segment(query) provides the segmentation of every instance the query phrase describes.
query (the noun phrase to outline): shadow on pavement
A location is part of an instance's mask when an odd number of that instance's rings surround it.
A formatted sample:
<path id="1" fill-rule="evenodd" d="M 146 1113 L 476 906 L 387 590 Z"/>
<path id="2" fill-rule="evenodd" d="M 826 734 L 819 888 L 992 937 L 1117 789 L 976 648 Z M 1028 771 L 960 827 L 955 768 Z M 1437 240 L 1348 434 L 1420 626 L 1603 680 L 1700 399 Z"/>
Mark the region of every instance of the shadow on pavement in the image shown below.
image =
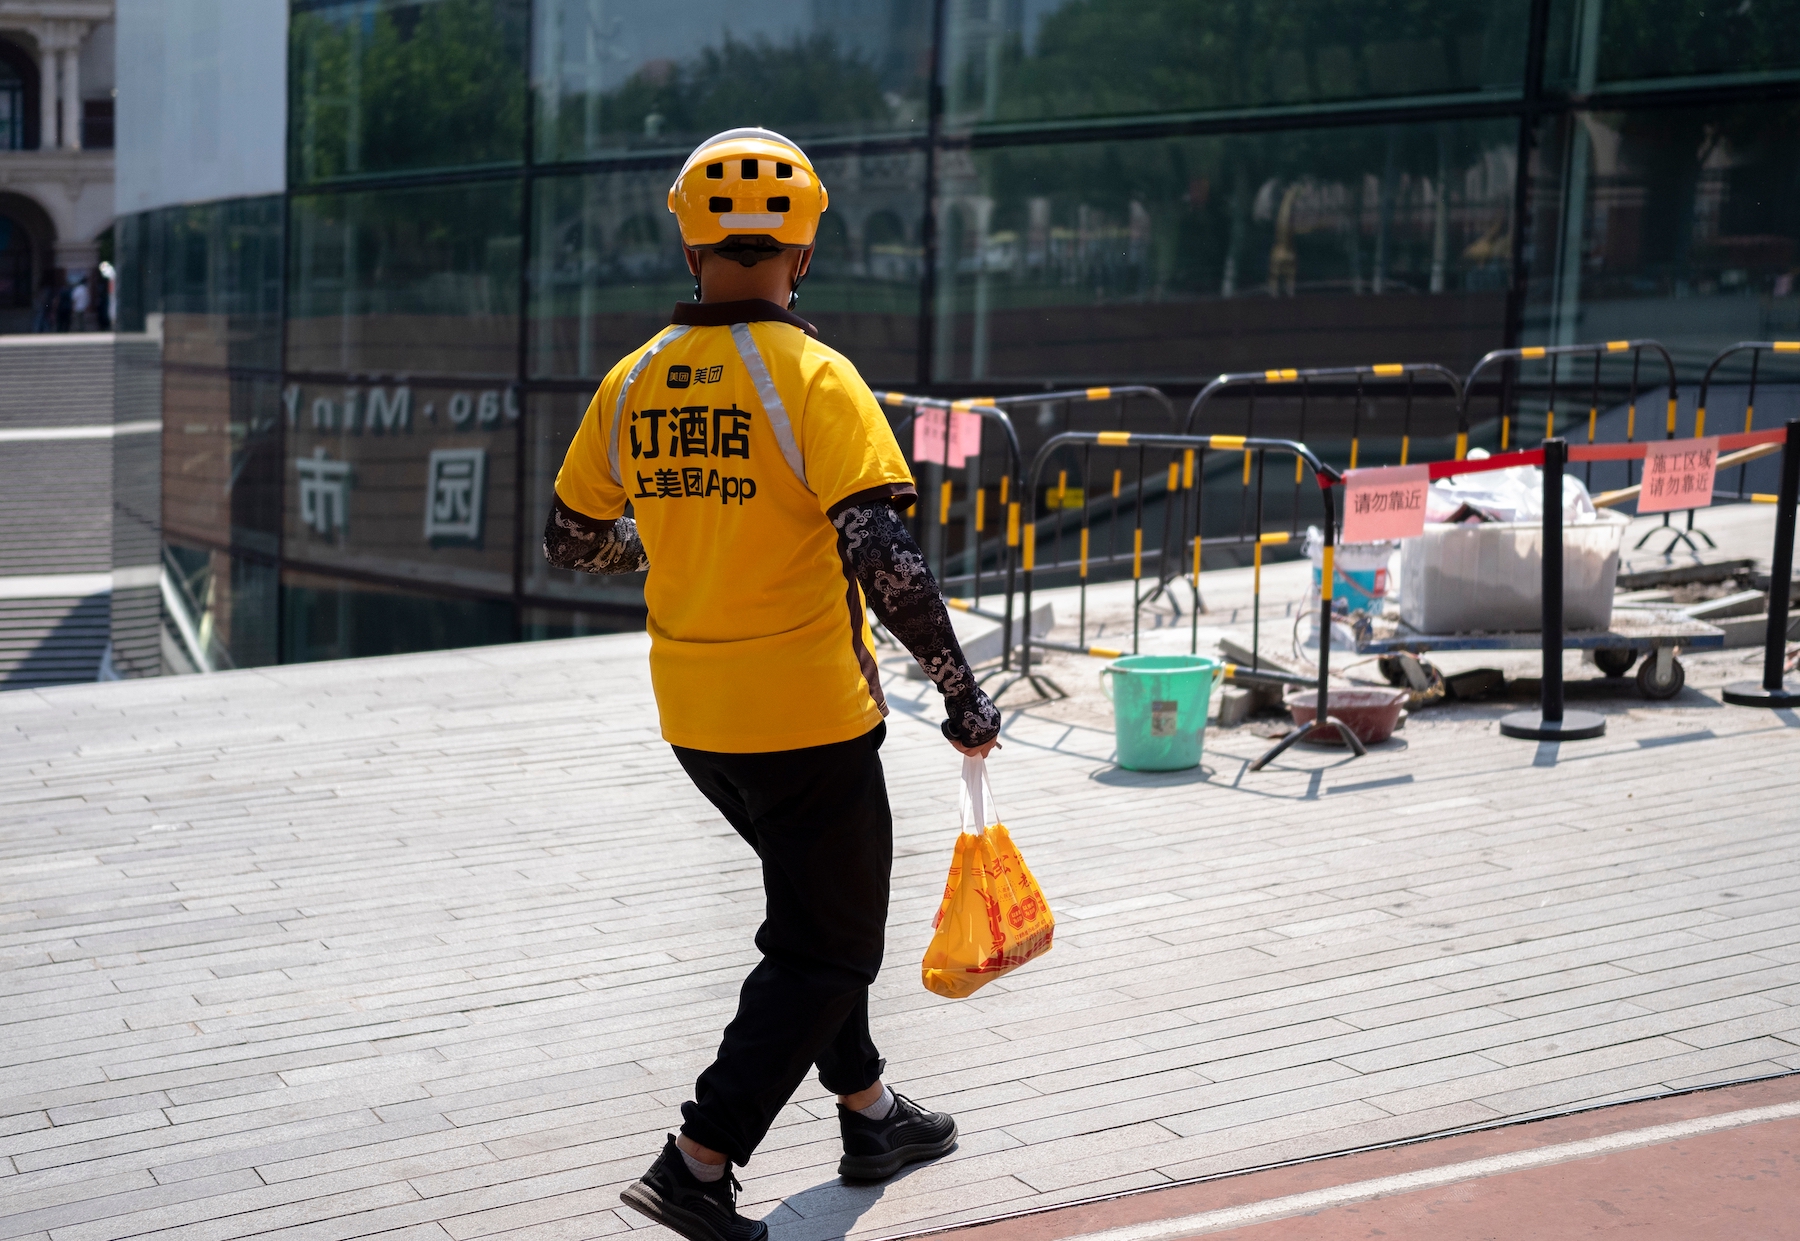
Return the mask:
<path id="1" fill-rule="evenodd" d="M 881 1201 L 886 1191 L 933 1163 L 915 1164 L 878 1184 L 847 1183 L 836 1177 L 785 1198 L 769 1219 L 772 1235 L 785 1241 L 802 1238 L 806 1241 L 841 1241 L 874 1206 Z M 798 1220 L 776 1218 L 784 1209 L 800 1216 Z"/>

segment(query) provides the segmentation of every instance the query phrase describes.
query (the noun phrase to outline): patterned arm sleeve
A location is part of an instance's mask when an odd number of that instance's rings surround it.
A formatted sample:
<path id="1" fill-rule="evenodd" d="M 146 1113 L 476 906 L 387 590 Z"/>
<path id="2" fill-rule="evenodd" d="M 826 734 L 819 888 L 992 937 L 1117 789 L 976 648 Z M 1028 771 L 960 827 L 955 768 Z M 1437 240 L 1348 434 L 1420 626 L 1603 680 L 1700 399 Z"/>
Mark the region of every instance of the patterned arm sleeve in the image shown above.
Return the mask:
<path id="1" fill-rule="evenodd" d="M 833 515 L 841 554 L 860 585 L 872 610 L 891 634 L 906 647 L 943 695 L 948 718 L 941 728 L 947 738 L 974 748 L 997 738 L 1002 721 L 998 710 L 978 684 L 955 635 L 938 587 L 921 551 L 899 515 L 885 498 L 862 504 L 847 504 Z"/>
<path id="2" fill-rule="evenodd" d="M 648 561 L 633 518 L 623 516 L 614 520 L 592 519 L 570 508 L 557 497 L 548 516 L 544 533 L 544 551 L 547 562 L 553 567 L 597 574 L 621 574 L 648 569 Z"/>

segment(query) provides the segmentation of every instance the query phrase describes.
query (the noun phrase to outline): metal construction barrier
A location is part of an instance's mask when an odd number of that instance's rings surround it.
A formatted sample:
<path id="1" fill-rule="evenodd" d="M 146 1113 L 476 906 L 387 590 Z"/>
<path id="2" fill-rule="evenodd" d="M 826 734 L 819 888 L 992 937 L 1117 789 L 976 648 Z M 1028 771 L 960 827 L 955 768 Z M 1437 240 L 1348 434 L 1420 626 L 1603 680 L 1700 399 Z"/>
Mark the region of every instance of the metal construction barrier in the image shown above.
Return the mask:
<path id="1" fill-rule="evenodd" d="M 1595 445 L 1601 387 L 1601 364 L 1609 356 L 1630 355 L 1632 365 L 1627 404 L 1626 443 L 1635 443 L 1637 404 L 1640 392 L 1647 390 L 1642 382 L 1641 366 L 1645 349 L 1660 356 L 1667 379 L 1665 439 L 1674 440 L 1677 430 L 1678 390 L 1676 367 L 1668 350 L 1659 342 L 1649 338 L 1552 346 L 1532 346 L 1490 351 L 1474 366 L 1464 384 L 1463 405 L 1458 424 L 1457 459 L 1466 459 L 1470 427 L 1469 406 L 1482 372 L 1496 365 L 1503 367 L 1499 399 L 1500 451 L 1505 452 L 1511 448 L 1512 415 L 1509 409 L 1509 384 L 1512 364 L 1522 361 L 1542 360 L 1549 362 L 1545 438 L 1555 438 L 1560 364 L 1566 359 L 1572 364 L 1581 359 L 1591 359 L 1593 364 L 1589 386 L 1587 445 Z M 1672 529 L 1671 550 L 1679 541 L 1695 548 L 1694 534 L 1711 543 L 1709 536 L 1693 528 L 1694 513 L 1687 511 L 1687 531 L 1673 530 L 1670 515 L 1665 513 L 1661 529 Z M 1578 379 L 1563 382 L 1565 389 L 1581 390 Z M 1637 545 L 1640 549 L 1657 531 L 1646 532 Z M 1590 463 L 1586 477 L 1591 485 L 1592 471 Z"/>
<path id="2" fill-rule="evenodd" d="M 1311 383 L 1355 380 L 1355 386 L 1350 458 L 1347 468 L 1358 468 L 1365 386 L 1375 380 L 1383 384 L 1405 380 L 1400 464 L 1408 464 L 1412 427 L 1411 423 L 1415 384 L 1420 377 L 1448 388 L 1462 409 L 1463 381 L 1449 368 L 1433 363 L 1385 363 L 1360 366 L 1317 368 L 1292 368 L 1222 374 L 1204 386 L 1191 402 L 1182 427 L 1184 434 L 1194 434 L 1201 411 L 1221 392 L 1231 388 L 1251 388 L 1245 435 L 1254 435 L 1255 389 L 1265 386 L 1298 385 L 1301 404 L 1299 441 L 1306 440 L 1307 401 Z"/>
<path id="3" fill-rule="evenodd" d="M 1601 362 L 1608 356 L 1630 354 L 1632 365 L 1627 411 L 1626 443 L 1635 442 L 1637 403 L 1641 390 L 1641 364 L 1644 350 L 1653 350 L 1662 360 L 1667 376 L 1667 408 L 1666 439 L 1675 438 L 1677 409 L 1677 375 L 1672 357 L 1662 344 L 1649 338 L 1556 346 L 1534 346 L 1490 351 L 1482 357 L 1464 380 L 1455 455 L 1458 460 L 1466 459 L 1471 424 L 1469 409 L 1480 375 L 1496 365 L 1506 368 L 1519 361 L 1548 360 L 1550 367 L 1545 438 L 1555 437 L 1558 368 L 1563 359 L 1592 358 L 1593 370 L 1589 391 L 1587 444 L 1596 442 Z M 1510 372 L 1503 369 L 1499 411 L 1501 452 L 1510 450 L 1512 416 L 1507 407 L 1508 394 L 1505 381 Z"/>
<path id="4" fill-rule="evenodd" d="M 1727 359 L 1746 352 L 1751 354 L 1743 432 L 1753 431 L 1755 404 L 1762 353 L 1800 355 L 1800 341 L 1741 341 L 1722 350 L 1709 362 L 1702 378 L 1698 395 L 1694 436 L 1703 437 L 1711 385 L 1720 367 Z M 1733 497 L 1741 500 L 1758 498 L 1745 494 L 1747 464 L 1740 467 L 1737 491 Z"/>
<path id="5" fill-rule="evenodd" d="M 1785 425 L 1775 539 L 1772 558 L 1762 681 L 1727 684 L 1722 694 L 1724 701 L 1734 705 L 1771 708 L 1792 708 L 1800 705 L 1800 680 L 1786 677 L 1786 648 L 1795 536 L 1796 508 L 1800 506 L 1800 420 L 1789 420 Z"/>
<path id="6" fill-rule="evenodd" d="M 953 502 L 953 480 L 950 476 L 953 420 L 949 412 L 967 412 L 1000 427 L 1006 448 L 1006 465 L 997 486 L 998 510 L 1004 514 L 1004 532 L 997 544 L 997 562 L 1004 567 L 1005 582 L 1002 612 L 997 614 L 980 608 L 987 492 L 981 443 L 978 439 L 972 465 L 963 463 L 975 485 L 971 497 L 973 603 L 946 597 L 946 604 L 1002 623 L 1001 671 L 1009 671 L 1015 644 L 1012 640 L 1020 506 L 1017 497 L 1022 467 L 1022 455 L 1016 430 L 1009 416 L 994 405 L 949 401 L 889 391 L 881 397 L 883 404 L 908 410 L 894 427 L 897 439 L 923 410 L 944 410 L 942 451 L 944 475 L 934 510 L 942 539 L 937 569 L 941 587 L 945 582 L 948 556 L 947 536 Z M 919 535 L 923 536 L 929 498 L 922 497 L 916 513 Z"/>
<path id="7" fill-rule="evenodd" d="M 1170 588 L 1185 576 L 1192 596 L 1190 651 L 1197 653 L 1204 522 L 1205 452 L 1243 453 L 1243 516 L 1237 536 L 1214 536 L 1213 543 L 1253 547 L 1252 662 L 1239 673 L 1259 677 L 1261 571 L 1264 546 L 1287 543 L 1298 530 L 1300 497 L 1308 465 L 1319 485 L 1325 520 L 1321 615 L 1330 611 L 1336 519 L 1330 488 L 1343 478 L 1302 441 L 1254 436 L 1257 391 L 1294 385 L 1304 429 L 1309 395 L 1325 384 L 1325 395 L 1354 398 L 1348 469 L 1358 468 L 1365 401 L 1404 395 L 1399 464 L 1409 464 L 1414 394 L 1421 382 L 1448 392 L 1458 408 L 1455 457 L 1428 465 L 1432 479 L 1521 465 L 1541 465 L 1558 490 L 1568 464 L 1584 464 L 1591 484 L 1594 462 L 1625 461 L 1627 480 L 1647 449 L 1635 436 L 1638 396 L 1660 385 L 1643 383 L 1642 364 L 1646 351 L 1661 359 L 1668 392 L 1664 440 L 1676 438 L 1677 376 L 1671 355 L 1658 341 L 1643 339 L 1491 351 L 1462 380 L 1445 366 L 1423 363 L 1255 371 L 1220 375 L 1195 395 L 1177 434 L 1115 430 L 1059 432 L 1046 441 L 1026 471 L 1010 406 L 1118 402 L 1139 397 L 1154 401 L 1175 422 L 1174 408 L 1162 390 L 1149 385 L 1079 388 L 1000 397 L 956 399 L 887 392 L 879 399 L 906 412 L 893 427 L 901 436 L 921 413 L 943 411 L 942 477 L 935 500 L 919 505 L 920 534 L 935 514 L 940 582 L 972 582 L 975 600 L 947 599 L 949 605 L 1003 623 L 1001 672 L 1009 674 L 995 698 L 1022 679 L 1047 698 L 1063 692 L 1032 666 L 1032 647 L 1109 658 L 1128 652 L 1087 643 L 1087 588 L 1093 568 L 1129 563 L 1133 590 L 1133 654 L 1140 646 L 1142 608 L 1161 595 L 1181 611 Z M 1800 354 L 1800 342 L 1738 342 L 1712 359 L 1701 382 L 1694 435 L 1704 435 L 1709 392 L 1721 365 L 1736 354 L 1752 354 L 1744 432 L 1718 436 L 1721 468 L 1741 465 L 1785 442 L 1781 494 L 1745 496 L 1741 472 L 1736 498 L 1782 504 L 1776 541 L 1777 576 L 1792 574 L 1796 450 L 1793 430 L 1755 432 L 1754 405 L 1762 352 Z M 1512 450 L 1511 370 L 1502 371 L 1499 454 L 1479 462 L 1468 460 L 1471 400 L 1485 371 L 1533 359 L 1549 363 L 1544 448 Z M 1544 698 L 1532 722 L 1516 721 L 1509 734 L 1576 739 L 1587 724 L 1566 718 L 1561 696 L 1561 575 L 1548 562 L 1560 559 L 1561 501 L 1550 505 L 1547 492 L 1544 640 Z M 1028 620 L 1034 578 L 1048 571 L 1073 574 L 1081 590 L 1076 644 L 1033 639 Z M 1005 532 L 987 545 L 987 482 L 979 437 L 956 466 L 952 412 L 974 415 L 1002 429 L 1006 458 L 997 486 Z M 1730 687 L 1744 705 L 1792 705 L 1800 691 L 1784 680 L 1787 597 L 1772 589 L 1765 684 Z M 1295 457 L 1294 532 L 1264 530 L 1263 463 L 1268 450 Z M 1596 443 L 1604 360 L 1629 356 L 1631 364 L 1624 443 Z M 1214 396 L 1232 388 L 1250 389 L 1245 435 L 1191 433 Z M 968 472 L 968 573 L 948 574 L 956 467 Z M 1559 391 L 1586 395 L 1587 443 L 1572 446 L 1555 434 Z M 1004 577 L 1004 607 L 998 613 L 981 608 L 983 565 L 991 550 Z M 1348 729 L 1327 714 L 1324 694 L 1330 654 L 1322 649 L 1317 683 L 1321 693 L 1317 728 L 1335 727 L 1361 751 Z M 1160 495 L 1163 502 L 1161 547 L 1146 546 L 1145 508 Z M 1634 499 L 1636 484 L 1594 497 L 1601 507 Z M 1122 451 L 1130 455 L 1095 473 L 1094 453 Z M 1021 570 L 1025 600 L 1023 633 L 1013 629 Z M 1560 367 L 1591 359 L 1585 374 L 1563 379 Z M 1146 557 L 1156 562 L 1154 587 L 1144 592 Z M 1292 734 L 1254 766 L 1259 767 L 1299 737 Z M 1060 453 L 1064 459 L 1051 486 L 1047 471 Z M 1096 517 L 1105 521 L 1104 550 L 1095 536 Z"/>
<path id="8" fill-rule="evenodd" d="M 1026 615 L 1030 612 L 1036 562 L 1036 505 L 1047 470 L 1060 453 L 1081 451 L 1084 478 L 1090 477 L 1093 452 L 1136 451 L 1139 483 L 1147 476 L 1147 455 L 1169 453 L 1168 471 L 1172 480 L 1205 449 L 1287 453 L 1313 472 L 1324 506 L 1322 600 L 1328 613 L 1333 588 L 1336 520 L 1331 489 L 1342 476 L 1319 460 L 1303 443 L 1230 435 L 1201 436 L 1105 431 L 1060 433 L 1047 441 L 1036 455 L 1028 473 L 1027 518 L 1023 526 L 1022 585 Z M 1317 711 L 1314 722 L 1287 735 L 1250 767 L 1256 771 L 1291 745 L 1313 733 L 1333 728 L 1358 757 L 1366 750 L 1354 732 L 1328 712 L 1329 644 L 1322 643 L 1317 676 Z M 1031 650 L 1034 643 L 1027 629 L 1022 642 L 1021 670 L 999 692 L 1024 679 L 1045 698 L 1064 695 L 1054 682 L 1032 671 Z M 1197 618 L 1199 597 L 1200 539 L 1197 528 L 1192 533 L 1194 555 L 1190 578 Z M 1134 606 L 1142 576 L 1142 520 L 1134 529 Z M 1088 504 L 1083 504 L 1080 543 L 1084 553 L 1089 543 Z M 1100 655 L 1097 649 L 1038 642 L 1039 647 Z M 1139 486 L 1138 503 L 1141 512 L 1143 488 Z"/>
<path id="9" fill-rule="evenodd" d="M 1451 369 L 1434 363 L 1385 363 L 1360 366 L 1274 369 L 1222 374 L 1207 384 L 1192 400 L 1183 423 L 1183 434 L 1196 434 L 1202 413 L 1219 394 L 1231 389 L 1249 389 L 1244 428 L 1245 437 L 1255 436 L 1257 393 L 1264 389 L 1297 390 L 1299 405 L 1298 442 L 1306 442 L 1309 406 L 1314 384 L 1353 385 L 1350 449 L 1346 469 L 1359 467 L 1365 403 L 1387 393 L 1403 397 L 1399 464 L 1410 463 L 1414 403 L 1421 380 L 1429 388 L 1446 388 L 1460 411 L 1463 406 L 1463 382 Z M 1296 457 L 1294 518 L 1289 533 L 1272 534 L 1264 530 L 1264 482 L 1259 454 L 1249 448 L 1243 452 L 1242 486 L 1243 491 L 1238 534 L 1213 537 L 1214 546 L 1250 545 L 1259 581 L 1263 546 L 1285 542 L 1299 533 L 1299 499 L 1303 481 L 1303 465 Z M 1200 512 L 1203 496 L 1204 454 L 1183 495 L 1182 528 L 1190 526 L 1189 503 L 1194 507 L 1191 523 L 1197 538 L 1203 525 Z M 1173 576 L 1165 571 L 1160 577 L 1157 589 L 1145 597 L 1145 603 L 1156 597 Z M 1254 477 L 1255 503 L 1249 502 Z"/>
<path id="10" fill-rule="evenodd" d="M 944 410 L 944 459 L 951 458 L 952 413 L 973 414 L 995 421 L 1004 428 L 1009 454 L 1009 471 L 999 479 L 998 500 L 1005 517 L 1004 543 L 996 551 L 1006 570 L 1005 601 L 1002 615 L 980 608 L 981 566 L 986 557 L 982 536 L 986 528 L 986 486 L 974 485 L 964 511 L 973 529 L 971 574 L 948 574 L 947 535 L 954 507 L 953 481 L 947 475 L 940 485 L 935 517 L 944 538 L 937 571 L 941 584 L 971 581 L 975 601 L 946 598 L 949 606 L 1004 623 L 1007 637 L 1013 636 L 1015 568 L 1020 537 L 1021 458 L 1018 435 L 1007 410 L 1020 406 L 1046 406 L 1114 403 L 1122 423 L 1127 400 L 1144 399 L 1156 404 L 1173 425 L 1176 415 L 1172 402 L 1160 389 L 1149 385 L 1117 385 L 1058 390 L 1009 396 L 953 399 L 892 392 L 880 394 L 882 404 L 908 411 L 894 425 L 896 436 L 903 436 L 922 411 Z M 1065 476 L 1059 489 L 1059 517 L 1042 519 L 1057 525 L 1060 545 L 1060 508 L 1071 507 L 1069 500 L 1087 495 L 1086 487 L 1069 490 Z M 1115 471 L 1111 498 L 1116 513 L 1121 497 L 1122 481 Z M 1010 671 L 1013 642 L 1005 642 L 1002 671 Z M 1113 547 L 1101 563 L 1122 562 L 1127 556 Z M 982 467 L 978 451 L 969 477 L 980 480 Z M 1142 505 L 1141 482 L 1134 493 L 1140 515 Z M 1080 629 L 1085 638 L 1085 589 Z M 1084 555 L 1082 575 L 1085 588 L 1086 562 Z"/>

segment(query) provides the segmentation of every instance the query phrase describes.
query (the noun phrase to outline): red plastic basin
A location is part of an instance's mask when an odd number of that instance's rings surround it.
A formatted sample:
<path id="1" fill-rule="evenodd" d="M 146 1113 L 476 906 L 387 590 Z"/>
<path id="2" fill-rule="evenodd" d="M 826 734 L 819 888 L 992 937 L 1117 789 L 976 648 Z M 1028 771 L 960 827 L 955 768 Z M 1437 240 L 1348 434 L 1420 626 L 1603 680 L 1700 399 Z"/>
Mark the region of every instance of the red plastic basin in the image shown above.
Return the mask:
<path id="1" fill-rule="evenodd" d="M 1328 713 L 1352 729 L 1366 746 L 1387 740 L 1394 731 L 1408 697 L 1406 690 L 1379 688 L 1333 688 L 1328 689 Z M 1285 701 L 1298 727 L 1312 723 L 1316 714 L 1317 690 L 1294 691 Z M 1309 734 L 1305 739 L 1309 743 L 1340 745 L 1346 744 L 1335 728 Z"/>

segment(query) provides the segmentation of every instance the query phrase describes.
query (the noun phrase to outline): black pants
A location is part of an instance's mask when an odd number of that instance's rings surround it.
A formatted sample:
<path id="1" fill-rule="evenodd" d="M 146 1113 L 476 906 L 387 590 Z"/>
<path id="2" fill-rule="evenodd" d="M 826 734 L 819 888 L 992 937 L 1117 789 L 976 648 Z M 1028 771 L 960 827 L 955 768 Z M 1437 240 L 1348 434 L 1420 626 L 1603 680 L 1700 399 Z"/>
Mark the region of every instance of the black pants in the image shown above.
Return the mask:
<path id="1" fill-rule="evenodd" d="M 878 1081 L 884 1066 L 868 1029 L 868 990 L 882 962 L 892 860 L 892 822 L 878 750 L 886 735 L 884 723 L 861 738 L 830 745 L 756 754 L 717 753 L 673 747 L 678 760 L 697 786 L 757 853 L 762 864 L 767 909 L 754 941 L 764 957 L 743 983 L 737 1014 L 725 1030 L 717 1057 L 698 1079 L 694 1101 L 683 1104 L 683 1135 L 744 1165 L 812 1064 L 818 1064 L 821 1083 L 835 1094 L 855 1094 Z"/>

